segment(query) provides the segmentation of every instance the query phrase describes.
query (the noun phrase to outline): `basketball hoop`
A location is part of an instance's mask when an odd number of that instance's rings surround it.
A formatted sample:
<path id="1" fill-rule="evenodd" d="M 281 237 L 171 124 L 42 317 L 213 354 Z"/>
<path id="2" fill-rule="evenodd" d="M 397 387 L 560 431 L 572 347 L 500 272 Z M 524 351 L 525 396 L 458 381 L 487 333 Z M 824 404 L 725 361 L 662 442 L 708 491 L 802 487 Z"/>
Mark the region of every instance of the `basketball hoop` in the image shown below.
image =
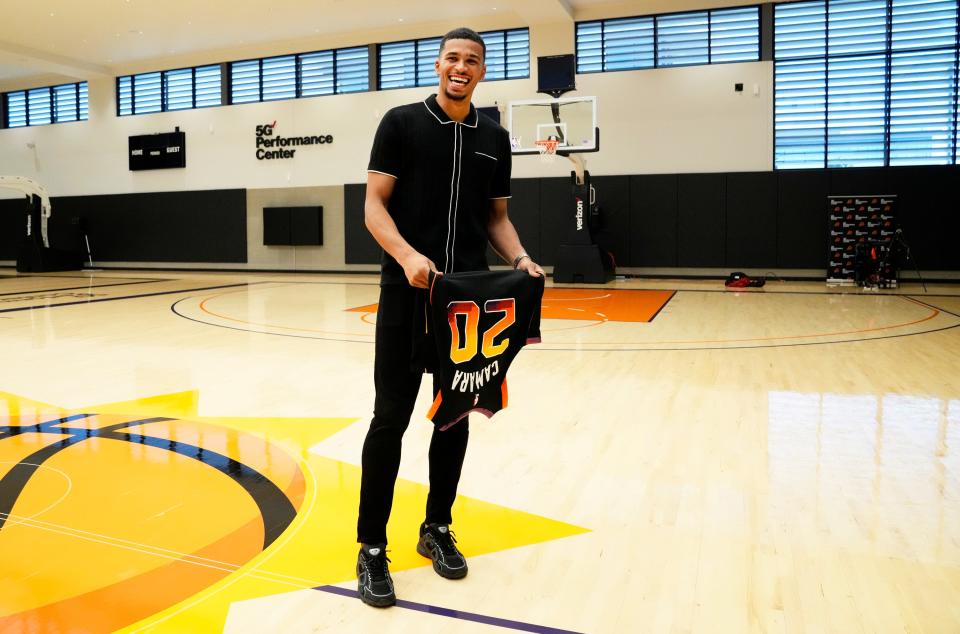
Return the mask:
<path id="1" fill-rule="evenodd" d="M 545 139 L 543 140 L 536 140 L 535 143 L 538 147 L 541 156 L 548 155 L 555 155 L 559 144 L 559 139 Z"/>
<path id="2" fill-rule="evenodd" d="M 542 163 L 552 163 L 556 157 L 556 152 L 559 145 L 559 139 L 545 139 L 541 140 L 537 139 L 535 143 L 539 152 Z"/>

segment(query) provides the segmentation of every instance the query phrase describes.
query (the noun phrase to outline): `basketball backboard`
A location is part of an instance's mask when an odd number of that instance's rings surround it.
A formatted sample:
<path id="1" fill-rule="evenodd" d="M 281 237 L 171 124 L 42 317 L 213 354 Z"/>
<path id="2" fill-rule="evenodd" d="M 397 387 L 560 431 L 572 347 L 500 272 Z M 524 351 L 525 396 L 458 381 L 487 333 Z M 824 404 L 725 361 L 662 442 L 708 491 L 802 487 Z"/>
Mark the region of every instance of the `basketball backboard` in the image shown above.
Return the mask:
<path id="1" fill-rule="evenodd" d="M 599 147 L 597 117 L 596 96 L 583 97 L 513 101 L 508 104 L 507 128 L 510 134 L 512 153 L 517 154 L 537 154 L 541 151 L 536 142 L 554 138 L 559 141 L 557 152 L 563 154 L 598 151 Z"/>

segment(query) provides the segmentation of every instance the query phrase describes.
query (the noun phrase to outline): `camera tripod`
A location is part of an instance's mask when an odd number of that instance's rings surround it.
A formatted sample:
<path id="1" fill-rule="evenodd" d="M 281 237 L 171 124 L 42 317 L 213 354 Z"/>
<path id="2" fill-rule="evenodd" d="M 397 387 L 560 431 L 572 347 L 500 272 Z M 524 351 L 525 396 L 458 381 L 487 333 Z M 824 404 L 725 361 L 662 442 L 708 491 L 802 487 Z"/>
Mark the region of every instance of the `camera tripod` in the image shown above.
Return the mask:
<path id="1" fill-rule="evenodd" d="M 898 228 L 890 239 L 882 261 L 880 261 L 880 271 L 892 263 L 895 267 L 897 263 L 895 260 L 901 252 L 904 256 L 902 261 L 905 265 L 907 261 L 911 262 L 924 291 L 927 292 L 927 288 L 917 263 L 911 252 L 911 248 L 904 238 L 902 229 Z"/>

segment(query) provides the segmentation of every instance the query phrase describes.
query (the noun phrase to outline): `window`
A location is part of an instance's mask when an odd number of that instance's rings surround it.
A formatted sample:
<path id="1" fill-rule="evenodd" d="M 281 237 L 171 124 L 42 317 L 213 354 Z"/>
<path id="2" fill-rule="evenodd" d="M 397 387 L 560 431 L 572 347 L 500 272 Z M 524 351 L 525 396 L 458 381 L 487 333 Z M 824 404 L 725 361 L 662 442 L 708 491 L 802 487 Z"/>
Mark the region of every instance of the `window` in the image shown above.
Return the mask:
<path id="1" fill-rule="evenodd" d="M 526 78 L 530 76 L 530 69 L 529 28 L 502 31 L 479 33 L 486 44 L 486 52 L 485 63 L 486 69 L 485 81 Z"/>
<path id="2" fill-rule="evenodd" d="M 385 89 L 435 85 L 438 79 L 434 71 L 434 61 L 438 58 L 440 37 L 418 40 L 382 44 L 378 47 L 379 73 L 378 89 Z"/>
<path id="3" fill-rule="evenodd" d="M 117 92 L 118 112 L 120 116 L 182 110 L 221 105 L 221 64 L 146 73 L 117 77 Z"/>
<path id="4" fill-rule="evenodd" d="M 438 56 L 442 37 L 428 38 L 382 44 L 378 46 L 378 88 L 383 89 L 434 86 L 438 83 L 434 63 Z M 479 33 L 486 45 L 486 80 L 497 80 L 527 78 L 530 73 L 529 28 Z"/>
<path id="5" fill-rule="evenodd" d="M 234 62 L 230 63 L 230 103 L 235 104 L 358 92 L 369 90 L 368 46 L 305 53 Z"/>
<path id="6" fill-rule="evenodd" d="M 87 82 L 81 82 L 6 93 L 4 119 L 5 127 L 9 128 L 88 120 L 88 91 Z"/>
<path id="7" fill-rule="evenodd" d="M 957 163 L 958 0 L 818 0 L 776 5 L 774 14 L 775 164 L 776 169 L 937 164 Z"/>
<path id="8" fill-rule="evenodd" d="M 577 73 L 584 73 L 750 61 L 759 61 L 759 7 L 752 6 L 725 9 L 612 19 L 576 23 Z"/>
<path id="9" fill-rule="evenodd" d="M 416 41 L 410 41 L 378 45 L 378 89 L 384 89 L 396 87 L 417 86 L 417 77 L 409 69 L 413 66 L 417 58 Z"/>

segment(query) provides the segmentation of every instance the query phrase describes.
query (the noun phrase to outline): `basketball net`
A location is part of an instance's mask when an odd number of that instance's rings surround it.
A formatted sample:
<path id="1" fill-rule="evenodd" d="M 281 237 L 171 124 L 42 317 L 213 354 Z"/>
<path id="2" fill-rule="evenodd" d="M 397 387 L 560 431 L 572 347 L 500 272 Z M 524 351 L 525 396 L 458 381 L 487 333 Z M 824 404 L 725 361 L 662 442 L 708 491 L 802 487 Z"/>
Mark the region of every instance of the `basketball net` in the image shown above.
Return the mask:
<path id="1" fill-rule="evenodd" d="M 545 163 L 552 163 L 556 157 L 556 152 L 559 145 L 559 140 L 555 139 L 545 139 L 543 140 L 536 140 L 535 143 L 537 146 L 540 153 L 541 161 Z"/>

